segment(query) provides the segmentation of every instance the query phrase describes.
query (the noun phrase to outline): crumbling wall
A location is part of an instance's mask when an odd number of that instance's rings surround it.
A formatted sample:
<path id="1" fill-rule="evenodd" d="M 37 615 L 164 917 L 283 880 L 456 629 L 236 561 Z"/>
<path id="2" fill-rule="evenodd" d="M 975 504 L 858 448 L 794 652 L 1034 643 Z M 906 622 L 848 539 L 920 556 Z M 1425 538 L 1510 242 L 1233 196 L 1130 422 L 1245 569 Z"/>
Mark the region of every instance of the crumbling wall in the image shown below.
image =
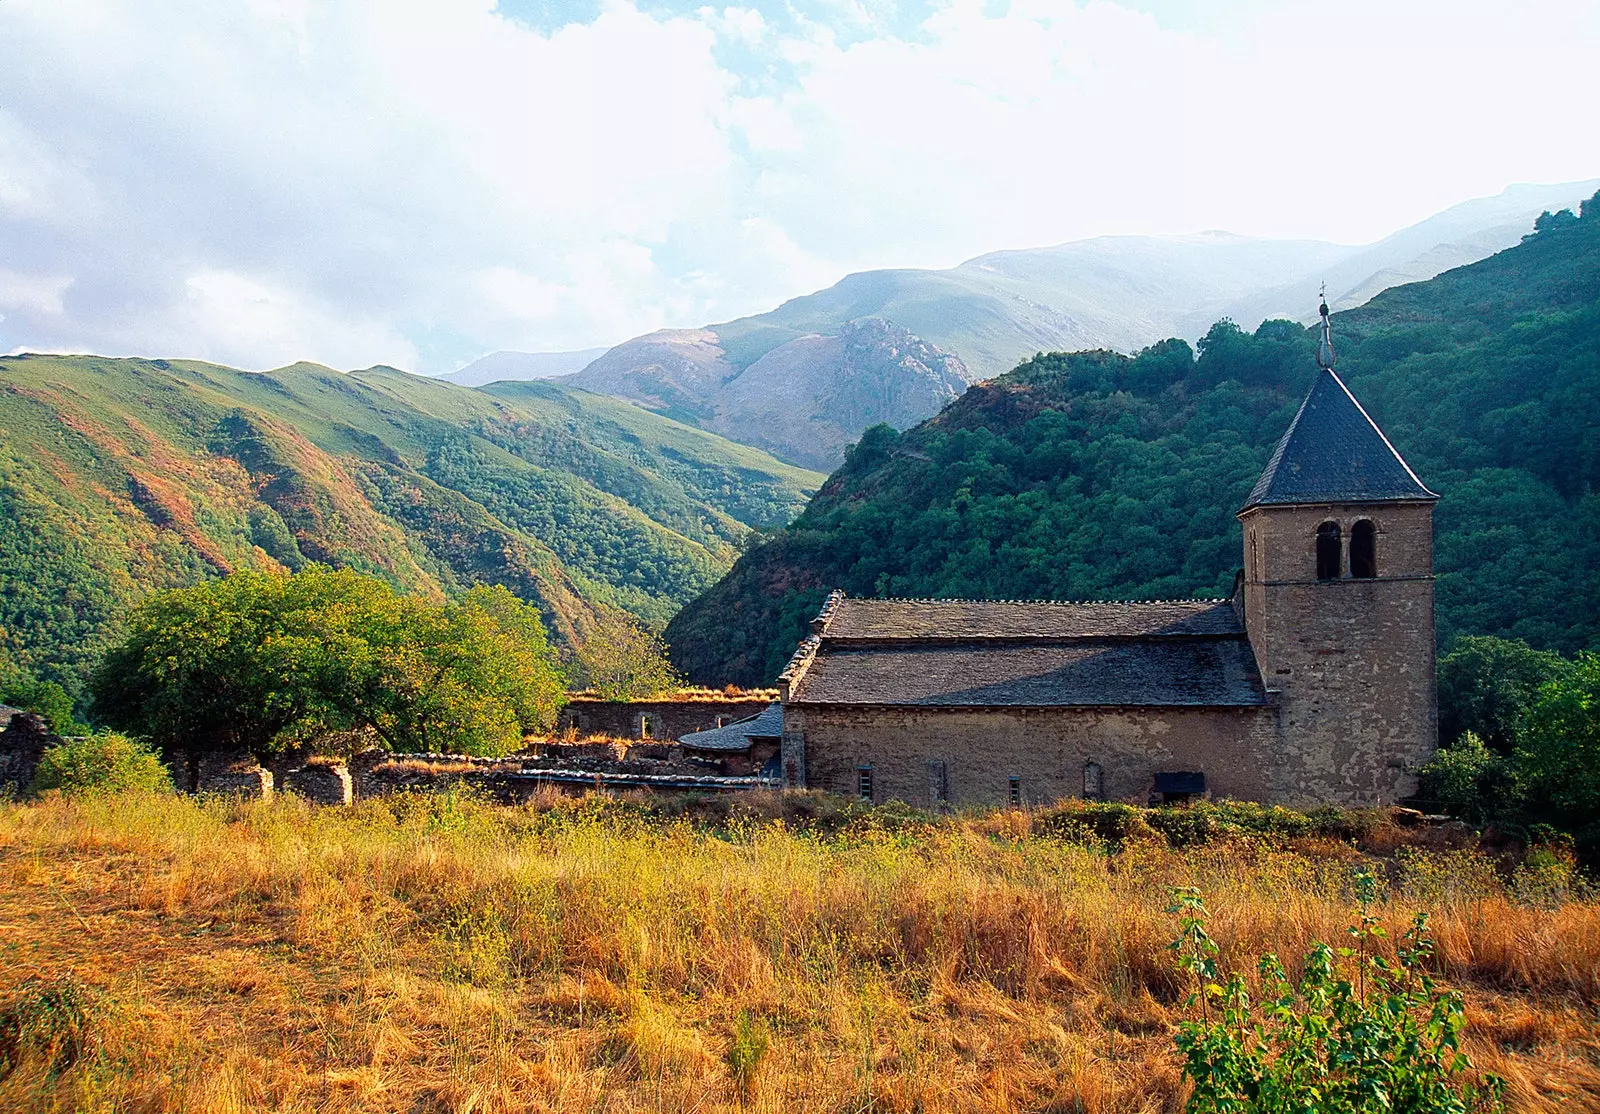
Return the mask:
<path id="1" fill-rule="evenodd" d="M 229 794 L 249 799 L 271 797 L 275 780 L 272 772 L 262 767 L 253 754 L 246 752 L 207 752 L 200 755 L 197 764 L 196 788 L 198 792 Z"/>
<path id="2" fill-rule="evenodd" d="M 0 734 L 0 791 L 7 790 L 17 793 L 25 791 L 32 785 L 40 760 L 45 749 L 62 741 L 60 737 L 52 732 L 44 719 L 34 713 L 12 710 L 4 729 Z"/>

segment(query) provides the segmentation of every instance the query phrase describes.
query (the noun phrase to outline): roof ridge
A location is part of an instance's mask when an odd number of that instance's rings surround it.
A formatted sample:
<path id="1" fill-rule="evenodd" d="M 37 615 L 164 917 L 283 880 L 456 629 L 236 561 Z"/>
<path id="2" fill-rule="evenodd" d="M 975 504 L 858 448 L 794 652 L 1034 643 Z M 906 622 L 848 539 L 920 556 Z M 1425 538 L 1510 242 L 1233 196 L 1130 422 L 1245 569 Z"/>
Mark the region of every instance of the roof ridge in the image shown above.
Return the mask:
<path id="1" fill-rule="evenodd" d="M 967 597 L 849 597 L 851 603 L 977 603 L 1014 605 L 1061 604 L 1097 604 L 1120 605 L 1183 603 L 1215 604 L 1229 602 L 1223 597 L 1164 597 L 1115 599 L 1093 598 L 1066 599 L 1060 598 L 989 598 Z"/>

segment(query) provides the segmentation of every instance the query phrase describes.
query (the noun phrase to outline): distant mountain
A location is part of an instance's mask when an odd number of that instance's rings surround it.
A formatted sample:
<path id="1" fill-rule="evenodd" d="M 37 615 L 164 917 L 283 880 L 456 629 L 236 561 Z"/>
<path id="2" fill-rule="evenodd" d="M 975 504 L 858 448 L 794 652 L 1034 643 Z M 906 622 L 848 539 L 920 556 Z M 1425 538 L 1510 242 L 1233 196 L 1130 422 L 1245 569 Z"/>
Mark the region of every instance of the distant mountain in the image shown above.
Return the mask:
<path id="1" fill-rule="evenodd" d="M 492 353 L 440 378 L 461 385 L 475 387 L 498 381 L 521 381 L 553 378 L 578 372 L 606 352 L 605 347 L 579 351 L 530 353 L 511 351 L 503 351 Z"/>
<path id="2" fill-rule="evenodd" d="M 1208 330 L 1199 358 L 1182 338 L 1160 342 L 1131 357 L 1102 350 L 1041 356 L 971 390 L 935 417 L 909 430 L 870 429 L 797 520 L 745 554 L 716 586 L 681 610 L 666 629 L 675 660 L 697 682 L 762 684 L 776 675 L 830 588 L 861 596 L 1105 599 L 1227 594 L 1241 557 L 1237 510 L 1302 399 L 1315 369 L 1315 333 L 1290 320 L 1267 320 L 1252 333 L 1222 322 Z M 1529 237 L 1486 259 L 1384 293 L 1333 318 L 1339 373 L 1426 483 L 1441 495 L 1434 521 L 1440 645 L 1464 634 L 1496 634 L 1567 652 L 1600 648 L 1600 206 L 1598 193 L 1581 210 L 1541 217 Z"/>
<path id="3" fill-rule="evenodd" d="M 826 469 L 835 465 L 863 428 L 883 421 L 901 428 L 918 422 L 960 395 L 974 378 L 961 360 L 897 326 L 876 317 L 847 321 L 831 334 L 799 333 L 741 366 L 713 330 L 664 330 L 614 348 L 567 382 L 584 389 L 630 399 L 672 417 L 763 448 L 807 467 Z"/>
<path id="4" fill-rule="evenodd" d="M 901 397 L 904 417 L 913 421 L 933 415 L 945 397 L 888 351 L 911 348 L 960 365 L 952 374 L 966 382 L 997 376 L 1038 352 L 1107 348 L 1129 353 L 1170 335 L 1193 340 L 1224 315 L 1250 330 L 1272 315 L 1300 319 L 1314 314 L 1322 283 L 1339 309 L 1358 305 L 1389 286 L 1424 279 L 1515 244 L 1541 211 L 1575 205 L 1600 185 L 1588 182 L 1553 186 L 1514 186 L 1496 197 L 1466 202 L 1371 245 L 1355 247 L 1314 241 L 1259 240 L 1218 232 L 1166 237 L 1106 236 L 1041 249 L 995 252 L 944 270 L 882 270 L 852 274 L 826 290 L 790 300 L 768 313 L 698 329 L 664 330 L 620 344 L 586 367 L 573 382 L 629 399 L 812 467 L 830 468 L 842 460 L 842 448 L 877 420 L 897 421 L 866 407 L 841 412 L 826 385 L 865 375 L 862 391 Z M 881 355 L 845 368 L 850 346 L 820 343 L 867 319 L 885 322 L 898 330 Z M 769 355 L 784 369 L 782 407 L 753 405 L 757 391 L 738 382 L 753 371 L 770 372 Z M 795 436 L 810 424 L 827 431 L 819 441 Z M 747 404 L 729 408 L 735 394 Z"/>
<path id="5" fill-rule="evenodd" d="M 297 568 L 310 561 L 363 570 L 415 591 L 434 595 L 476 583 L 502 584 L 539 605 L 558 642 L 580 645 L 597 605 L 618 605 L 658 624 L 725 571 L 752 530 L 786 523 L 822 477 L 621 401 L 546 382 L 504 383 L 483 392 L 382 367 L 346 374 L 306 363 L 258 374 L 191 361 L 21 356 L 0 359 L 0 596 L 0 655 L 75 689 L 137 600 L 149 591 L 242 569 Z"/>

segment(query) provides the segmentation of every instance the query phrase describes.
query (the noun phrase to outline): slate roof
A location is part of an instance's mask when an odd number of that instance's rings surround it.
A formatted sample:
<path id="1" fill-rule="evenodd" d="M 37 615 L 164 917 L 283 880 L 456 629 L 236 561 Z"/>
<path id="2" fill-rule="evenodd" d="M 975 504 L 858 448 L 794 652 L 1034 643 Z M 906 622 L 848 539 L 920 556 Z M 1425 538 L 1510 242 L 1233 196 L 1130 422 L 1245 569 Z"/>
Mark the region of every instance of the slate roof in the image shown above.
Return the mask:
<path id="1" fill-rule="evenodd" d="M 819 618 L 818 629 L 790 669 L 788 701 L 792 703 L 949 707 L 1254 706 L 1266 703 L 1265 689 L 1243 628 L 1230 602 L 1209 600 L 1072 603 L 1033 601 L 858 600 L 835 595 Z"/>
<path id="2" fill-rule="evenodd" d="M 1267 504 L 1289 504 L 1438 499 L 1421 482 L 1332 370 L 1324 367 L 1241 509 Z"/>
<path id="3" fill-rule="evenodd" d="M 782 734 L 782 706 L 775 702 L 760 712 L 717 728 L 686 734 L 679 739 L 680 745 L 692 749 L 706 751 L 729 751 L 740 752 L 749 750 L 753 738 L 780 738 Z"/>

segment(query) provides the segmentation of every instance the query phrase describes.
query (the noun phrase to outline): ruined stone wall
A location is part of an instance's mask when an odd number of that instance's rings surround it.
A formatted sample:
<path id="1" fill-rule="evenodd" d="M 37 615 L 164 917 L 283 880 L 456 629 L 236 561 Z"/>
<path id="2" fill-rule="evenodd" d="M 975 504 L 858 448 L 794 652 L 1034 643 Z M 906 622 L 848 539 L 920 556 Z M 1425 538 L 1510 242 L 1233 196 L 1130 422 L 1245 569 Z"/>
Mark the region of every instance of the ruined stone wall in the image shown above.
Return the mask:
<path id="1" fill-rule="evenodd" d="M 1023 804 L 1042 804 L 1085 795 L 1085 767 L 1093 762 L 1099 769 L 1098 797 L 1147 804 L 1157 771 L 1196 771 L 1204 773 L 1209 794 L 1249 800 L 1278 800 L 1275 779 L 1278 730 L 1276 709 L 940 709 L 790 705 L 785 709 L 784 768 L 794 761 L 806 787 L 856 795 L 860 766 L 871 766 L 874 801 L 898 799 L 923 808 L 937 806 L 936 793 L 943 787 L 952 806 L 998 806 L 1010 802 L 1010 778 L 1017 777 Z"/>
<path id="2" fill-rule="evenodd" d="M 1431 505 L 1422 502 L 1382 504 L 1255 508 L 1243 515 L 1246 560 L 1245 595 L 1246 626 L 1265 682 L 1281 710 L 1282 752 L 1277 793 L 1280 799 L 1356 805 L 1392 804 L 1416 791 L 1416 773 L 1438 746 Z M 1349 576 L 1349 537 L 1353 523 L 1369 518 L 1377 529 L 1377 578 L 1355 579 Z M 1340 578 L 1326 581 L 1316 579 L 1316 531 L 1326 520 L 1339 523 L 1343 542 Z"/>
<path id="3" fill-rule="evenodd" d="M 732 699 L 709 696 L 703 699 L 683 698 L 635 701 L 608 701 L 580 696 L 572 698 L 562 711 L 558 728 L 575 730 L 581 735 L 601 735 L 634 739 L 641 738 L 641 718 L 648 716 L 653 720 L 650 738 L 660 741 L 675 741 L 690 733 L 709 729 L 757 714 L 769 706 L 775 697 L 771 693 L 751 694 L 750 699 Z"/>
<path id="4" fill-rule="evenodd" d="M 20 793 L 28 790 L 34 780 L 40 760 L 45 749 L 62 741 L 60 737 L 53 733 L 43 718 L 33 713 L 13 710 L 0 734 L 0 789 Z"/>

